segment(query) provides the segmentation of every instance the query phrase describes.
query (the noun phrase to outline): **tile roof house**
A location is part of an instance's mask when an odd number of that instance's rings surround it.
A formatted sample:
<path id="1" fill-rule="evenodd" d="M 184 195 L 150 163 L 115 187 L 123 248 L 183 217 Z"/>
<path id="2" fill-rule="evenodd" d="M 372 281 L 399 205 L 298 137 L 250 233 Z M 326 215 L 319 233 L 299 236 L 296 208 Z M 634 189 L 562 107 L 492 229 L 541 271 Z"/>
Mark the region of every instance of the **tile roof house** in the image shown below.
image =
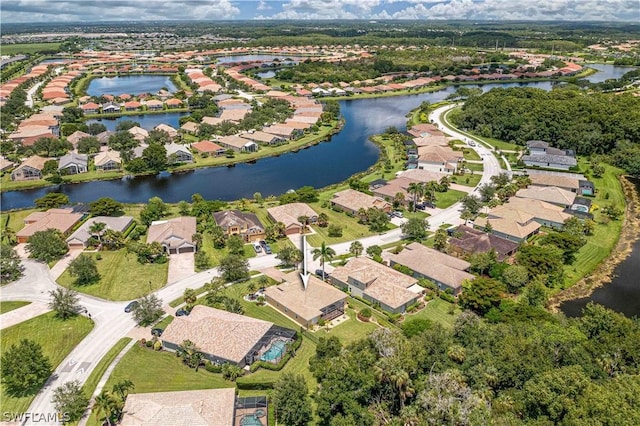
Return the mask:
<path id="1" fill-rule="evenodd" d="M 526 143 L 530 154 L 522 156 L 522 161 L 528 166 L 533 166 L 556 169 L 567 170 L 577 165 L 577 161 L 574 153 L 570 150 L 563 150 L 555 148 L 549 146 L 549 143 L 542 141 L 533 140 Z"/>
<path id="2" fill-rule="evenodd" d="M 184 216 L 171 219 L 152 222 L 148 229 L 147 243 L 158 242 L 162 245 L 166 252 L 170 254 L 178 254 L 186 252 L 196 252 L 196 245 L 193 241 L 193 235 L 196 234 L 196 217 Z"/>
<path id="3" fill-rule="evenodd" d="M 257 131 L 249 133 L 243 133 L 239 135 L 242 138 L 253 141 L 259 144 L 272 145 L 282 144 L 287 142 L 287 139 L 276 135 L 260 131 Z"/>
<path id="4" fill-rule="evenodd" d="M 459 151 L 455 151 L 447 146 L 435 146 L 432 145 L 419 148 L 418 154 L 418 169 L 428 170 L 435 172 L 441 172 L 451 174 L 457 172 L 458 164 L 464 158 L 462 153 Z"/>
<path id="5" fill-rule="evenodd" d="M 268 208 L 267 210 L 269 218 L 275 223 L 278 222 L 282 222 L 285 226 L 285 231 L 286 235 L 299 234 L 303 233 L 303 225 L 297 220 L 301 216 L 305 216 L 309 217 L 311 223 L 316 223 L 318 218 L 318 214 L 306 204 L 302 203 L 290 203 L 284 205 Z"/>
<path id="6" fill-rule="evenodd" d="M 119 170 L 121 166 L 122 162 L 119 151 L 110 151 L 103 151 L 97 154 L 94 158 L 94 163 L 97 170 L 102 171 Z"/>
<path id="7" fill-rule="evenodd" d="M 88 243 L 92 236 L 90 229 L 94 223 L 103 223 L 106 225 L 104 230 L 111 230 L 123 233 L 133 222 L 133 217 L 129 216 L 112 217 L 102 216 L 97 216 L 87 220 L 66 239 L 67 244 L 70 249 L 75 248 L 83 249 L 87 247 Z"/>
<path id="8" fill-rule="evenodd" d="M 178 136 L 178 132 L 176 129 L 169 125 L 163 123 L 158 125 L 153 129 L 156 130 L 163 131 L 167 133 L 168 134 L 170 138 L 174 138 Z"/>
<path id="9" fill-rule="evenodd" d="M 514 254 L 519 246 L 519 244 L 513 241 L 463 225 L 459 225 L 453 232 L 452 236 L 449 240 L 449 244 L 453 251 L 463 255 L 488 252 L 492 250 L 496 252 L 499 261 L 502 261 Z"/>
<path id="10" fill-rule="evenodd" d="M 198 132 L 200 126 L 199 124 L 194 122 L 188 121 L 181 126 L 180 129 L 188 133 L 194 133 Z"/>
<path id="11" fill-rule="evenodd" d="M 564 207 L 568 207 L 572 205 L 576 197 L 576 193 L 561 188 L 550 186 L 541 187 L 535 186 L 530 186 L 530 187 L 517 190 L 516 197 L 533 199 L 543 201 Z"/>
<path id="12" fill-rule="evenodd" d="M 84 154 L 78 154 L 74 152 L 69 152 L 60 158 L 58 166 L 58 171 L 67 170 L 67 174 L 75 174 L 84 173 L 88 171 L 88 156 Z"/>
<path id="13" fill-rule="evenodd" d="M 365 257 L 357 257 L 349 260 L 346 264 L 335 269 L 331 274 L 331 280 L 332 284 L 346 290 L 352 295 L 360 297 L 373 303 L 378 303 L 383 309 L 392 313 L 404 313 L 410 305 L 418 301 L 423 290 L 418 284 L 416 279 Z"/>
<path id="14" fill-rule="evenodd" d="M 351 214 L 356 214 L 361 209 L 366 210 L 370 208 L 375 208 L 389 213 L 392 209 L 392 205 L 388 202 L 381 198 L 372 196 L 352 189 L 347 189 L 342 191 L 336 192 L 330 202 L 332 208 L 341 210 Z"/>
<path id="15" fill-rule="evenodd" d="M 304 132 L 302 130 L 293 128 L 294 127 L 288 127 L 280 125 L 273 125 L 262 128 L 264 132 L 272 134 L 285 139 L 295 139 L 303 135 Z"/>
<path id="16" fill-rule="evenodd" d="M 416 278 L 426 278 L 435 282 L 440 290 L 451 290 L 456 296 L 461 293 L 463 281 L 467 280 L 471 280 L 475 277 L 467 271 L 471 264 L 459 258 L 453 257 L 415 242 L 408 245 L 398 254 L 391 254 L 389 258 L 391 267 L 397 264 L 405 266 L 412 270 Z"/>
<path id="17" fill-rule="evenodd" d="M 344 306 L 348 295 L 314 276 L 310 275 L 306 290 L 297 271 L 286 275 L 284 283 L 266 288 L 264 294 L 268 303 L 298 323 L 308 328 L 318 323 L 320 319 L 329 321 L 344 314 Z"/>
<path id="18" fill-rule="evenodd" d="M 74 147 L 74 148 L 77 147 L 78 143 L 81 139 L 91 137 L 91 135 L 87 133 L 78 130 L 66 137 L 67 141 L 71 143 Z"/>
<path id="19" fill-rule="evenodd" d="M 32 156 L 20 164 L 17 168 L 12 171 L 11 176 L 11 180 L 17 181 L 28 180 L 40 179 L 43 177 L 42 172 L 45 163 L 51 159 L 38 156 Z"/>
<path id="20" fill-rule="evenodd" d="M 270 342 L 273 336 L 296 334 L 292 330 L 281 328 L 270 322 L 241 315 L 201 305 L 196 305 L 187 316 L 176 317 L 174 321 L 169 324 L 162 334 L 163 346 L 167 349 L 176 351 L 185 340 L 192 340 L 209 361 L 220 363 L 230 362 L 239 366 L 251 365 Z"/>
<path id="21" fill-rule="evenodd" d="M 196 152 L 202 154 L 213 155 L 217 156 L 224 155 L 225 149 L 219 145 L 213 142 L 206 140 L 204 140 L 199 142 L 191 144 L 191 149 Z"/>
<path id="22" fill-rule="evenodd" d="M 44 231 L 48 229 L 56 229 L 65 234 L 69 232 L 73 227 L 77 223 L 85 216 L 81 213 L 74 213 L 72 208 L 58 208 L 48 210 L 44 212 L 33 212 L 24 219 L 25 227 L 18 231 L 16 235 L 18 243 L 26 243 L 35 232 Z"/>
<path id="23" fill-rule="evenodd" d="M 179 144 L 172 142 L 172 143 L 165 145 L 166 150 L 168 159 L 171 164 L 176 163 L 193 163 L 193 155 L 189 150 L 187 146 Z"/>
<path id="24" fill-rule="evenodd" d="M 232 149 L 237 152 L 243 151 L 250 152 L 254 152 L 258 151 L 258 144 L 254 142 L 241 137 L 237 135 L 230 135 L 221 137 L 216 141 L 225 148 Z"/>
<path id="25" fill-rule="evenodd" d="M 528 176 L 531 181 L 531 185 L 539 187 L 557 187 L 576 193 L 579 188 L 579 179 L 571 176 L 562 176 L 556 173 L 557 174 L 537 173 L 530 173 Z"/>
<path id="26" fill-rule="evenodd" d="M 128 394 L 123 410 L 122 418 L 120 424 L 124 426 L 156 426 L 177 425 L 210 426 L 234 426 L 236 401 L 235 388 L 231 388 L 194 390 L 187 391 L 142 393 L 138 394 Z"/>
<path id="27" fill-rule="evenodd" d="M 224 229 L 227 236 L 236 235 L 240 235 L 247 242 L 255 241 L 264 239 L 265 235 L 265 230 L 263 225 L 255 214 L 242 212 L 238 210 L 226 210 L 224 211 L 216 212 L 213 214 L 216 224 Z"/>

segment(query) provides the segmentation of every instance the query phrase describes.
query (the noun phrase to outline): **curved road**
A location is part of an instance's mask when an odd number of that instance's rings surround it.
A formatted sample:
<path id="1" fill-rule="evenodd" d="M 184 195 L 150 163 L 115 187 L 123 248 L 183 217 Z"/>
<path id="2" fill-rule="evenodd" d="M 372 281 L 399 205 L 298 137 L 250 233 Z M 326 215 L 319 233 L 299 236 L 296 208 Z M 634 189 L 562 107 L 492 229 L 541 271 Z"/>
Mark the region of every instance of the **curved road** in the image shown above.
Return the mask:
<path id="1" fill-rule="evenodd" d="M 77 346 L 71 352 L 56 369 L 29 408 L 30 413 L 55 413 L 51 399 L 55 388 L 69 381 L 76 380 L 83 384 L 100 360 L 119 339 L 125 336 L 136 326 L 131 315 L 123 312 L 127 302 L 111 302 L 79 293 L 80 303 L 87 308 L 95 325 L 89 335 Z M 16 300 L 49 303 L 49 292 L 57 287 L 49 269 L 45 264 L 29 260 L 24 260 L 25 276 L 17 282 L 3 287 L 0 301 Z M 199 288 L 219 274 L 216 269 L 202 272 L 168 285 L 155 293 L 166 303 L 183 295 L 185 288 Z M 499 174 L 502 170 L 497 160 L 485 146 L 477 142 L 475 149 L 483 159 L 484 169 L 479 185 L 490 182 L 491 176 Z M 460 223 L 460 202 L 428 218 L 432 231 L 444 223 L 455 224 Z M 372 245 L 381 245 L 399 241 L 402 237 L 400 227 L 383 234 L 359 239 L 365 248 Z M 434 110 L 429 117 L 440 129 L 454 137 L 464 140 L 472 139 L 447 127 L 441 121 L 442 114 L 456 105 L 449 105 Z M 274 254 L 250 259 L 250 269 L 259 270 L 279 264 Z M 338 254 L 347 253 L 352 241 L 331 246 Z M 26 422 L 22 424 L 43 424 Z"/>

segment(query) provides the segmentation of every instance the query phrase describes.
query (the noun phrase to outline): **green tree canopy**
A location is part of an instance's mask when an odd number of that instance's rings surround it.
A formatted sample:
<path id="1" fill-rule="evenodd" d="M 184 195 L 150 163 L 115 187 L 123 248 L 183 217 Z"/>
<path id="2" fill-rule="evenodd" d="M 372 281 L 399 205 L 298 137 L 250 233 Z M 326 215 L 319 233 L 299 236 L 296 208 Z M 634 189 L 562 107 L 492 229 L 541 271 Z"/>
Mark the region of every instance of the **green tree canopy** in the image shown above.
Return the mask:
<path id="1" fill-rule="evenodd" d="M 62 193 L 55 192 L 51 192 L 35 200 L 35 204 L 37 208 L 48 210 L 46 209 L 56 208 L 68 204 L 69 200 L 68 196 Z"/>
<path id="2" fill-rule="evenodd" d="M 24 339 L 18 344 L 13 344 L 3 353 L 1 361 L 0 370 L 2 373 L 2 382 L 6 388 L 7 392 L 10 396 L 19 397 L 30 395 L 35 395 L 41 388 L 52 373 L 52 368 L 48 358 L 43 355 L 41 346 L 32 340 Z"/>
<path id="3" fill-rule="evenodd" d="M 65 241 L 63 234 L 59 231 L 55 229 L 49 229 L 44 231 L 38 231 L 29 237 L 28 242 L 25 249 L 30 253 L 29 257 L 45 262 L 51 262 L 60 259 L 69 251 Z"/>

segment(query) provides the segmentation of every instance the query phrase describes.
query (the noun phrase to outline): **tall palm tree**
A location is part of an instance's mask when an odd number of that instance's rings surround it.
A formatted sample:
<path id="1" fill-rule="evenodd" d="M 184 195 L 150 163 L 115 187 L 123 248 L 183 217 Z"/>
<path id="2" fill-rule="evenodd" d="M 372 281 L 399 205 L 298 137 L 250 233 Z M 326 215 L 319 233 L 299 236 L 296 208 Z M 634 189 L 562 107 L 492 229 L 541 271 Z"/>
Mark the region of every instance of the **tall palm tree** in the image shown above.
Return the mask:
<path id="1" fill-rule="evenodd" d="M 131 380 L 125 379 L 121 381 L 114 384 L 112 388 L 112 392 L 118 396 L 124 405 L 124 403 L 129 391 L 135 388 L 134 384 Z"/>
<path id="2" fill-rule="evenodd" d="M 278 236 L 281 237 L 285 236 L 286 231 L 286 227 L 284 223 L 282 222 L 278 222 L 273 225 L 274 227 L 274 229 Z"/>
<path id="3" fill-rule="evenodd" d="M 320 258 L 320 263 L 322 267 L 323 277 L 325 276 L 325 262 L 330 260 L 336 255 L 335 250 L 330 247 L 323 241 L 320 248 L 316 248 L 312 251 L 313 259 L 314 261 Z"/>
<path id="4" fill-rule="evenodd" d="M 357 213 L 356 213 L 359 218 L 359 221 L 363 223 L 366 223 L 367 218 L 367 214 L 366 209 L 362 208 L 358 209 Z"/>
<path id="5" fill-rule="evenodd" d="M 302 224 L 302 232 L 303 234 L 306 233 L 307 228 L 310 221 L 310 219 L 309 217 L 305 215 L 302 215 L 297 218 L 297 219 L 300 224 Z"/>
<path id="6" fill-rule="evenodd" d="M 413 206 L 412 208 L 414 212 L 417 201 L 417 197 L 422 191 L 422 184 L 418 182 L 413 182 L 408 185 L 407 191 L 409 194 L 413 196 Z"/>
<path id="7" fill-rule="evenodd" d="M 115 413 L 118 409 L 118 401 L 104 389 L 95 399 L 92 409 L 95 410 L 99 417 L 99 413 L 103 413 L 106 421 L 108 425 L 113 425 L 111 420 Z"/>
<path id="8" fill-rule="evenodd" d="M 356 240 L 351 245 L 349 251 L 357 257 L 363 252 L 364 248 L 361 242 Z"/>
<path id="9" fill-rule="evenodd" d="M 89 231 L 90 233 L 98 238 L 99 242 L 99 246 L 101 249 L 102 243 L 102 234 L 106 227 L 106 224 L 102 222 L 95 222 L 90 226 Z"/>

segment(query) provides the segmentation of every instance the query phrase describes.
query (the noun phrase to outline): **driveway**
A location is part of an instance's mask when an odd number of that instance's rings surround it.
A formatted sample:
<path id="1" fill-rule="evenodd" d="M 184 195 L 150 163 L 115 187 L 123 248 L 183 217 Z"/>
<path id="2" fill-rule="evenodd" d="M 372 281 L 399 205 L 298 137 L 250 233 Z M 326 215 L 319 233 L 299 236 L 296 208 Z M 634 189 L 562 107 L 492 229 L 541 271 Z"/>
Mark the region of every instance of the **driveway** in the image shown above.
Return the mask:
<path id="1" fill-rule="evenodd" d="M 195 253 L 183 253 L 179 254 L 171 254 L 169 260 L 167 283 L 170 284 L 181 280 L 195 274 L 194 265 L 194 259 Z"/>
<path id="2" fill-rule="evenodd" d="M 68 267 L 71 262 L 76 259 L 79 255 L 83 253 L 83 249 L 71 249 L 68 253 L 51 268 L 51 274 L 54 280 L 58 279 Z"/>

